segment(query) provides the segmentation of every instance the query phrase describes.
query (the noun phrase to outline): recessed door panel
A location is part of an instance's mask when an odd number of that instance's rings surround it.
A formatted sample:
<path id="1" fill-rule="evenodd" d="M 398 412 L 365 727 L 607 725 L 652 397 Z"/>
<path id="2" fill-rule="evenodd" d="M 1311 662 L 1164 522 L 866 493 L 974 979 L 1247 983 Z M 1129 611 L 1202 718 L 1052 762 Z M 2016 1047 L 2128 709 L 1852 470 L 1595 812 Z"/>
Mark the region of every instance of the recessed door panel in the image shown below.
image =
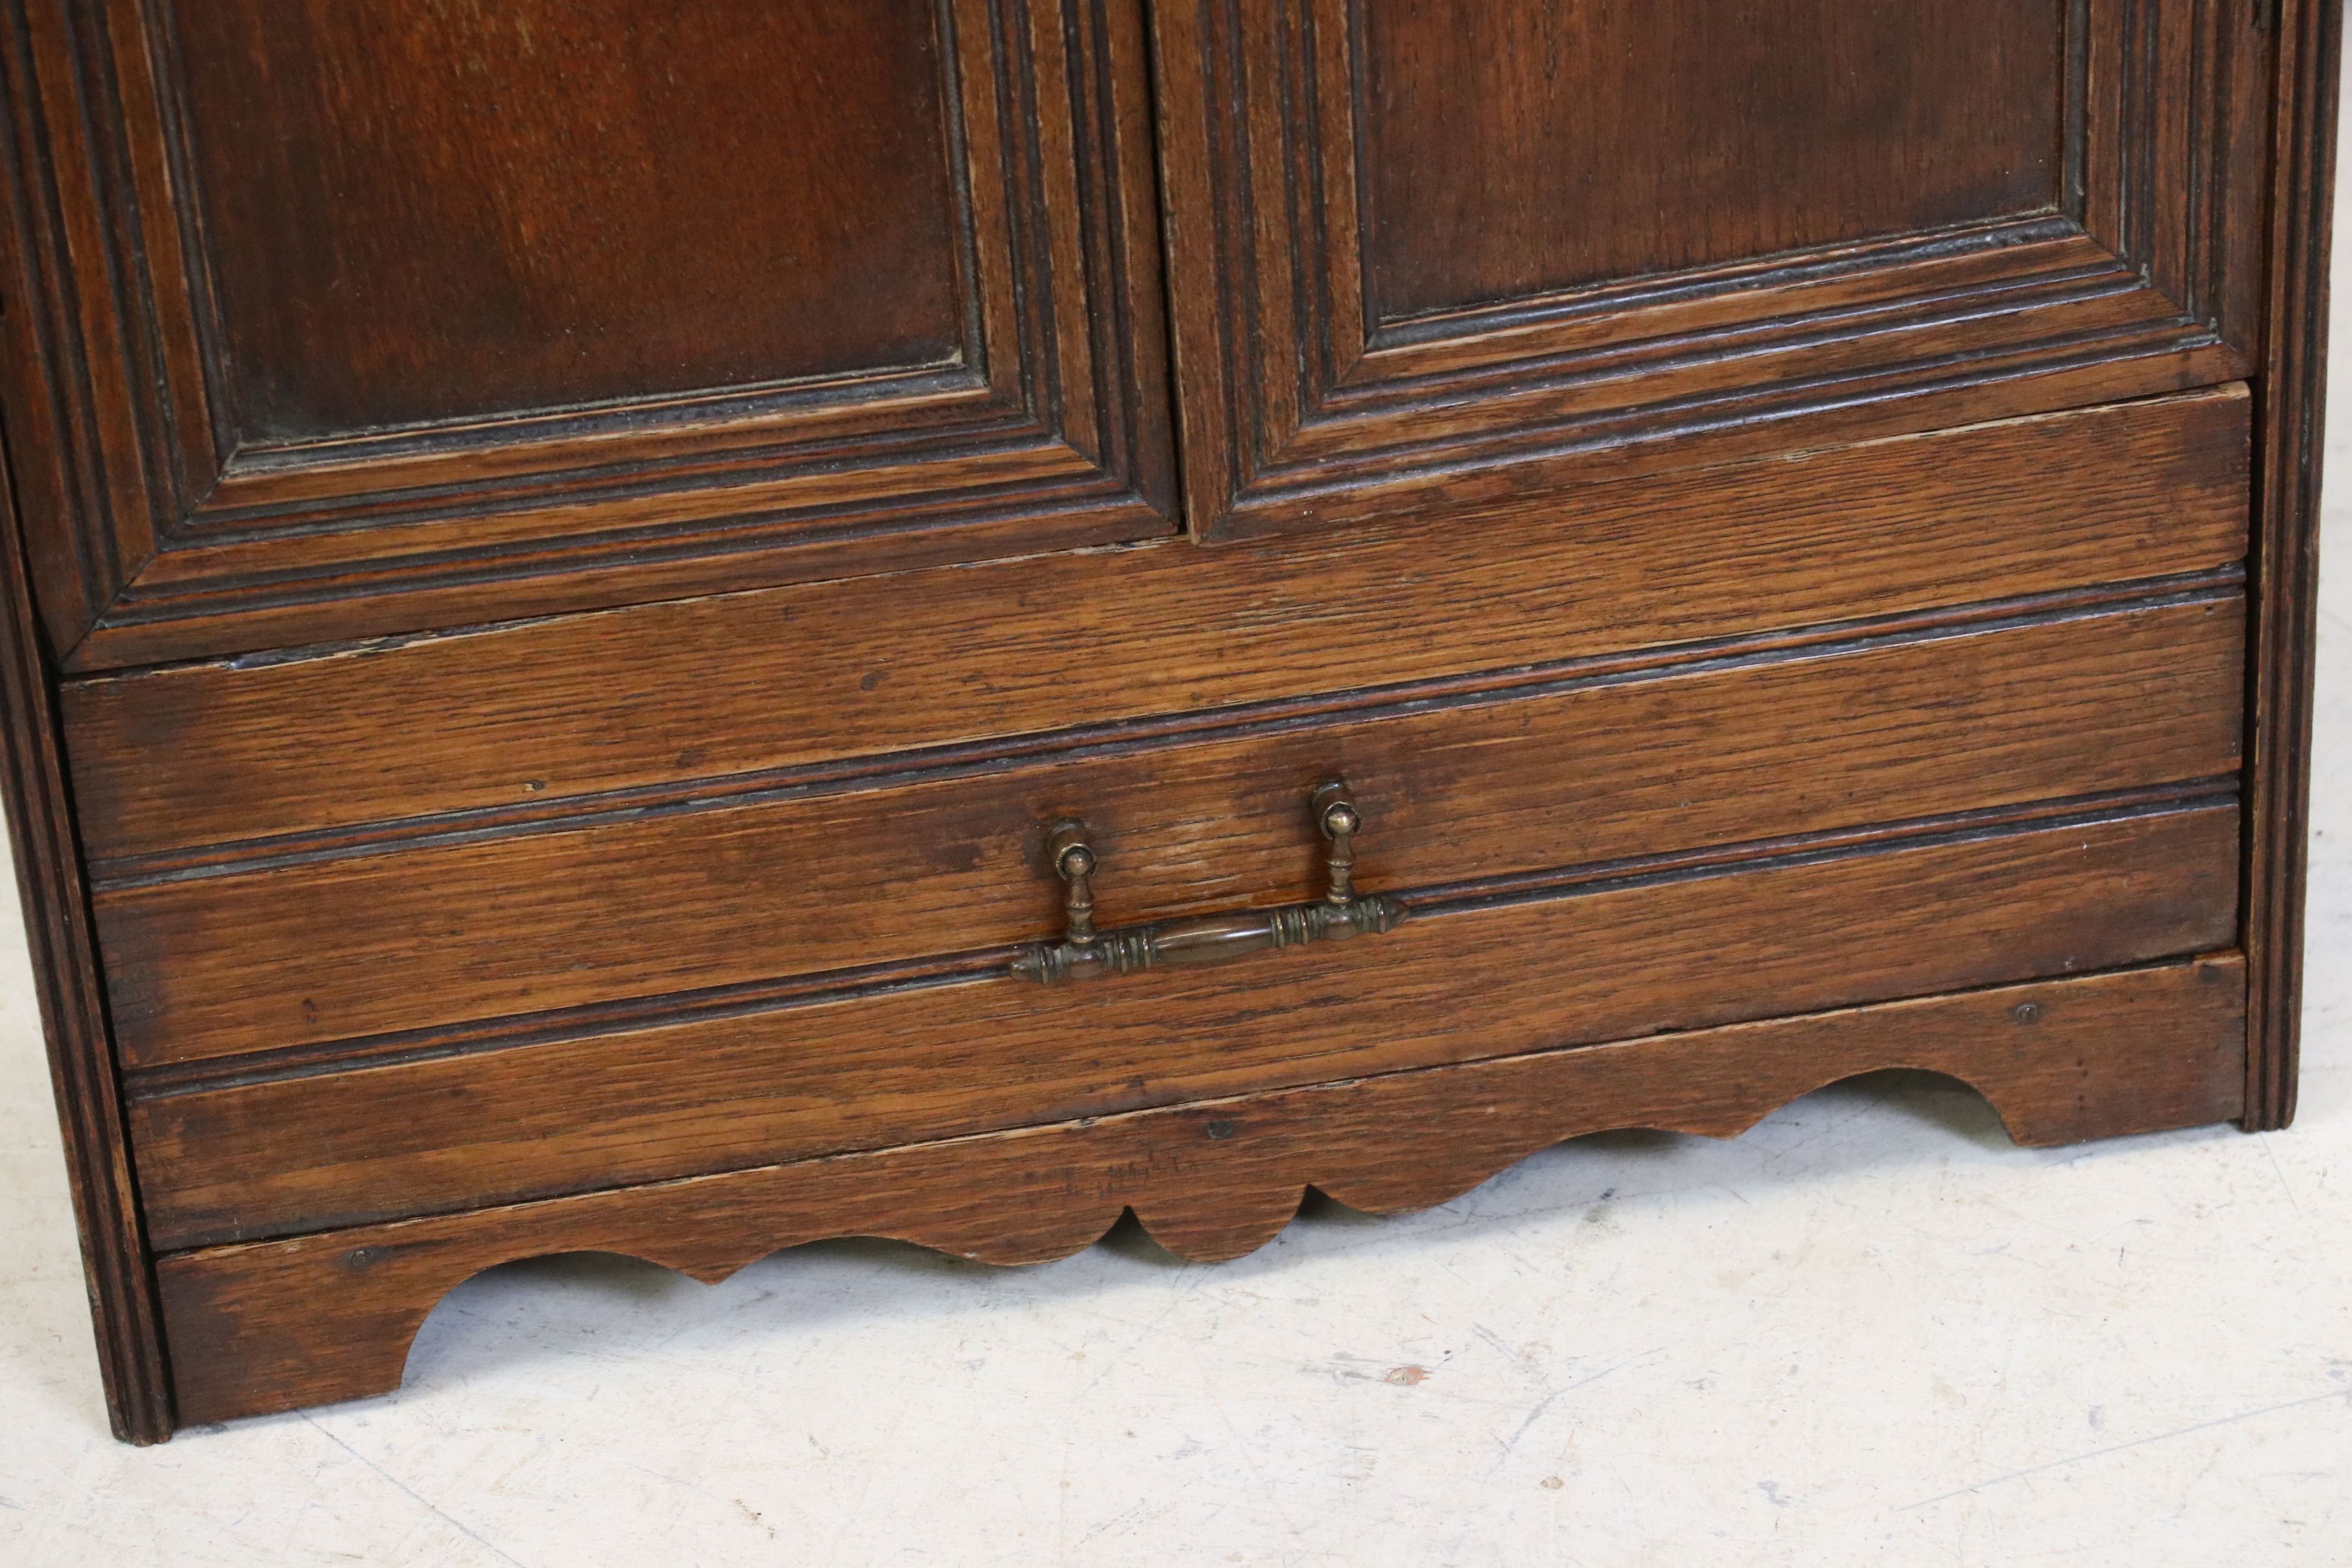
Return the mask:
<path id="1" fill-rule="evenodd" d="M 2053 0 L 1909 0 L 1902 5 L 1811 0 L 1493 5 L 1489 0 L 1375 0 L 1359 15 L 1357 140 L 1362 153 L 1366 278 L 1374 320 L 1383 322 L 1606 281 L 2056 208 L 2061 205 L 2063 26 Z"/>
<path id="2" fill-rule="evenodd" d="M 66 5 L 15 0 L 23 28 L 0 33 L 9 111 L 57 155 L 21 165 L 12 296 L 28 301 L 11 403 L 21 498 L 52 636 L 72 668 L 112 667 L 1166 535 L 1177 526 L 1141 0 L 100 0 Z"/>
<path id="3" fill-rule="evenodd" d="M 1550 508 L 1570 482 L 2158 393 L 2243 375 L 2254 341 L 2272 32 L 2251 0 L 1168 0 L 1153 8 L 1188 509 L 1203 538 Z"/>
<path id="4" fill-rule="evenodd" d="M 220 321 L 226 416 L 246 440 L 319 439 L 368 429 L 772 384 L 952 367 L 971 349 L 962 275 L 971 219 L 956 167 L 953 41 L 933 0 L 798 0 L 791 5 L 643 5 L 632 0 L 503 0 L 498 5 L 327 0 L 295 5 L 207 0 L 173 8 L 194 198 Z"/>

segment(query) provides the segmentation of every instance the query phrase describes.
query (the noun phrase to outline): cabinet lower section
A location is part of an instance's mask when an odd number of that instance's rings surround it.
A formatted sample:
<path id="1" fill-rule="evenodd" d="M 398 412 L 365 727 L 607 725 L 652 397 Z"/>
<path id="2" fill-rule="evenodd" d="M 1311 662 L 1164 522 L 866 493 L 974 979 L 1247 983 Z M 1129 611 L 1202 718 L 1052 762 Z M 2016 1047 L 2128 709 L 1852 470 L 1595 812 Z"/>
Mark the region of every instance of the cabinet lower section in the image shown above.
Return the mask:
<path id="1" fill-rule="evenodd" d="M 1148 545 L 82 679 L 62 693 L 126 1133 L 183 1423 L 371 1393 L 394 1384 L 414 1328 L 457 1280 L 501 1259 L 575 1249 L 634 1252 L 707 1276 L 815 1237 L 882 1233 L 1005 1262 L 1072 1251 L 1132 1207 L 1171 1248 L 1203 1259 L 1246 1252 L 1286 1224 L 1307 1184 L 1373 1211 L 1434 1204 L 1557 1139 L 1627 1125 L 1726 1133 L 1834 1079 L 1891 1065 L 1936 1068 L 1976 1083 L 2029 1142 L 2214 1121 L 2245 1110 L 2247 990 L 2245 952 L 2246 395 L 2224 389 L 1599 488 L 1554 519 L 1390 522 L 1328 547 Z"/>
<path id="2" fill-rule="evenodd" d="M 713 1282 L 773 1250 L 836 1236 L 887 1236 L 1000 1265 L 1047 1260 L 1089 1246 L 1131 1208 L 1156 1241 L 1187 1258 L 1229 1259 L 1265 1245 L 1293 1218 L 1308 1186 L 1359 1210 L 1389 1215 L 1441 1204 L 1544 1146 L 1585 1133 L 1630 1128 L 1731 1137 L 1798 1096 L 1853 1074 L 1896 1067 L 1938 1070 L 1985 1094 L 2021 1144 L 2046 1145 L 2227 1121 L 2242 1110 L 2246 1033 L 2244 965 L 2231 954 L 2082 977 L 2043 981 L 1360 1079 L 457 1214 L 165 1256 L 158 1268 L 179 1421 L 198 1424 L 386 1393 L 399 1384 L 414 1334 L 446 1291 L 485 1268 L 537 1255 L 591 1250 L 631 1255 Z"/>

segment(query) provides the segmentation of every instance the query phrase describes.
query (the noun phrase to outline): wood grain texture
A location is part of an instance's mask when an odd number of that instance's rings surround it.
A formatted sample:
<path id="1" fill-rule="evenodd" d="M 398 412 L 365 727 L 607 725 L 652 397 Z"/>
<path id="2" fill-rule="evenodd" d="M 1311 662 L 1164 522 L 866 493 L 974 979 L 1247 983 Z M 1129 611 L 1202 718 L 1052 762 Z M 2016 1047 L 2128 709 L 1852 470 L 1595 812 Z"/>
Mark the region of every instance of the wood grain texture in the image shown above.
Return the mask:
<path id="1" fill-rule="evenodd" d="M 2208 323 L 2252 361 L 2259 353 L 2275 37 L 2265 18 L 2271 0 L 2074 0 L 2073 83 L 2081 116 L 2069 129 L 2069 212 L 2088 236 L 2140 268 L 2154 289 L 2192 319 Z"/>
<path id="2" fill-rule="evenodd" d="M 148 1221 L 163 1248 L 368 1221 L 1357 1076 L 2129 964 L 2226 947 L 2237 934 L 2238 812 L 2207 805 L 1938 834 L 1903 843 L 1841 848 L 1802 845 L 1748 866 L 1628 871 L 1552 894 L 1414 899 L 1414 919 L 1389 936 L 1236 964 L 1054 990 L 996 975 L 749 1009 L 356 1068 L 174 1090 L 139 1099 L 132 1120 Z"/>
<path id="3" fill-rule="evenodd" d="M 896 772 L 958 745 L 1001 757 L 1010 738 L 1123 733 L 1216 710 L 1295 710 L 1301 700 L 1937 608 L 2210 570 L 2245 553 L 2249 398 L 2233 388 L 1583 489 L 1540 517 L 1476 528 L 1389 522 L 1356 534 L 1193 549 L 1180 542 L 725 595 L 479 632 L 68 681 L 62 694 L 89 851 L 103 862 L 277 839 L 459 812 L 444 828 L 484 827 L 600 805 L 645 805 L 782 786 L 840 763 Z"/>
<path id="4" fill-rule="evenodd" d="M 1141 13 L 1137 0 L 887 0 L 887 4 L 424 6 L 377 0 L 283 5 L 10 0 L 0 45 L 14 141 L 7 400 L 39 423 L 21 495 L 48 634 L 70 667 L 116 666 L 1148 537 L 1172 532 L 1175 506 Z"/>
<path id="5" fill-rule="evenodd" d="M 578 821 L 100 887 L 95 903 L 119 1051 L 127 1066 L 153 1066 L 729 986 L 1048 939 L 1058 935 L 1059 898 L 1041 846 L 1054 821 L 1083 818 L 1100 858 L 1097 917 L 1109 926 L 1296 902 L 1320 895 L 1318 839 L 1305 802 L 1322 779 L 1345 777 L 1367 819 L 1357 872 L 1367 889 L 1417 888 L 2221 776 L 2240 766 L 2243 606 L 2233 589 L 2209 589 L 2184 601 L 1685 664 L 1338 711 L 1315 720 L 1108 745 L 736 801 L 617 812 Z"/>
<path id="6" fill-rule="evenodd" d="M 2341 0 L 2284 0 L 2282 58 L 2258 506 L 2257 647 L 2252 677 L 2247 799 L 2250 816 L 2245 943 L 2249 966 L 2251 1035 L 2245 1124 L 2251 1131 L 2279 1128 L 2291 1122 L 2296 1107 L 2303 987 L 2314 683 L 2317 635 L 2318 571 L 2337 112 L 2343 37 Z"/>
<path id="7" fill-rule="evenodd" d="M 1856 6 L 1841 0 L 1784 0 L 1728 16 L 1712 0 L 1663 0 L 1644 5 L 1491 5 L 1480 0 L 1412 0 L 1355 8 L 1356 125 L 1361 169 L 1364 275 L 1376 322 L 1557 293 L 1572 287 L 2061 208 L 2064 16 L 2045 0 L 1918 0 L 1904 6 Z"/>
<path id="8" fill-rule="evenodd" d="M 1158 1242 L 1189 1258 L 1231 1258 L 1265 1243 L 1291 1219 L 1309 1185 L 1356 1209 L 1389 1215 L 1444 1203 L 1514 1162 L 1570 1136 L 1633 1126 L 1732 1137 L 1790 1099 L 1843 1077 L 1895 1065 L 1951 1074 L 1986 1095 L 2020 1143 L 2044 1145 L 2221 1121 L 2237 1113 L 2242 1089 L 2243 971 L 2227 958 L 1492 1060 L 449 1216 L 180 1255 L 161 1263 L 181 1419 L 192 1425 L 381 1394 L 398 1387 L 412 1339 L 434 1304 L 469 1275 L 515 1258 L 586 1249 L 631 1255 L 714 1282 L 772 1250 L 838 1235 L 883 1235 L 999 1264 L 1043 1261 L 1084 1248 L 1131 1208 Z"/>
<path id="9" fill-rule="evenodd" d="M 30 598 L 8 473 L 10 450 L 0 425 L 0 803 L 5 803 L 33 979 L 48 1050 L 110 1419 L 116 1436 L 141 1445 L 163 1441 L 172 1431 L 168 1383 L 152 1271 L 139 1209 L 58 739 L 58 721 Z"/>
<path id="10" fill-rule="evenodd" d="M 2252 363 L 2268 40 L 2231 0 L 2103 0 L 2042 8 L 2043 46 L 2025 63 L 2031 23 L 2006 6 L 1967 8 L 1983 29 L 1944 58 L 1973 61 L 2013 38 L 2026 81 L 2042 81 L 2067 172 L 2053 211 L 2006 217 L 2021 186 L 1990 184 L 1967 221 L 1663 272 L 1633 260 L 1629 274 L 1559 289 L 1535 219 L 1512 208 L 1525 187 L 1586 166 L 1468 167 L 1473 152 L 1503 158 L 1500 137 L 1448 147 L 1445 173 L 1431 175 L 1408 138 L 1402 173 L 1377 166 L 1381 43 L 1422 38 L 1433 8 L 1404 5 L 1377 25 L 1351 0 L 1179 0 L 1152 8 L 1171 279 L 1188 510 L 1194 531 L 1212 537 L 1359 526 L 1379 515 L 1543 510 L 1558 486 L 1607 473 L 2117 399 L 2232 378 Z M 1562 53 L 1538 113 L 1528 81 L 1490 94 L 1485 110 L 1552 114 L 1591 100 L 1636 124 L 1672 123 L 1667 141 L 1725 148 L 1735 168 L 1800 186 L 1805 206 L 1852 216 L 1892 196 L 1838 184 L 1864 153 L 1830 135 L 1785 142 L 1741 116 L 1742 91 L 1659 94 L 1622 104 L 1615 84 L 1736 68 L 1740 49 L 1712 34 L 1702 49 L 1666 60 Z M 1408 250 L 1439 267 L 1497 243 L 1519 247 L 1474 294 L 1516 271 L 1528 292 L 1404 321 L 1380 322 L 1381 266 Z M 1970 114 L 1917 127 L 1936 146 L 1887 184 L 1911 195 L 1941 190 L 1935 176 L 2031 141 L 2032 113 L 1999 91 L 1975 95 Z M 1876 7 L 1871 22 L 1889 38 L 1856 87 L 1776 53 L 1764 92 L 1788 89 L 1836 122 L 1828 99 L 1933 56 L 1952 6 Z M 1664 262 L 1738 249 L 1742 205 L 1672 200 L 1656 215 L 1685 228 L 1587 241 Z M 1380 213 L 1381 191 L 1393 182 L 1431 201 L 1488 198 L 1475 241 L 1416 236 Z M 1596 13 L 1585 26 L 1722 25 L 1706 6 L 1530 7 L 1529 14 Z M 1557 221 L 1576 226 L 1583 198 L 1642 181 L 1645 157 L 1591 176 Z M 1913 103 L 1943 103 L 1941 81 L 1908 95 Z M 1528 16 L 1483 27 L 1541 28 Z"/>
<path id="11" fill-rule="evenodd" d="M 617 1247 L 713 1277 L 781 1244 L 874 1230 L 1011 1261 L 1083 1246 L 1127 1205 L 1188 1256 L 1232 1257 L 1276 1232 L 1309 1183 L 1375 1209 L 1435 1201 L 1553 1138 L 1629 1122 L 1725 1133 L 1822 1080 L 1900 1061 L 1966 1076 L 2035 1142 L 2294 1111 L 2327 247 L 2341 0 L 1921 0 L 1908 6 L 1779 0 L 1737 39 L 1698 4 L 1478 8 L 1449 0 L 811 0 L 807 2 L 0 0 L 0 758 L 116 1430 L 148 1442 L 189 1421 L 384 1388 L 431 1300 L 478 1267 L 540 1251 Z M 1036 840 L 1065 812 L 1097 817 L 1108 921 L 1281 902 L 1309 890 L 1308 785 L 1346 771 L 1371 819 L 1360 873 L 1414 915 L 1381 939 L 1053 992 L 1004 977 L 1007 946 L 1057 921 Z"/>
<path id="12" fill-rule="evenodd" d="M 270 442 L 767 383 L 949 367 L 966 352 L 952 49 L 937 0 L 800 0 L 787 7 L 699 0 L 651 11 L 625 0 L 503 0 L 498 6 L 411 5 L 391 0 L 198 0 L 168 7 L 194 187 L 219 312 L 226 418 L 246 438 Z"/>

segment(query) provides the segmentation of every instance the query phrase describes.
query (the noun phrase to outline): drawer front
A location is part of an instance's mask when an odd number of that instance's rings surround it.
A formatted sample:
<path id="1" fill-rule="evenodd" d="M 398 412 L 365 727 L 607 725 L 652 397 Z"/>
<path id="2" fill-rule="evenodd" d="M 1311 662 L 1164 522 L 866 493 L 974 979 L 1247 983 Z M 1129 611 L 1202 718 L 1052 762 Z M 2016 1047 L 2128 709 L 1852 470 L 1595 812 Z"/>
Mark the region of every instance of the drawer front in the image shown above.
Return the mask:
<path id="1" fill-rule="evenodd" d="M 1041 847 L 1058 818 L 1083 818 L 1099 856 L 1097 920 L 1113 925 L 1301 900 L 1318 892 L 1318 838 L 1303 803 L 1320 777 L 1346 777 L 1367 819 L 1357 871 L 1366 888 L 1412 890 L 1467 885 L 1679 852 L 2223 777 L 2238 768 L 2243 602 L 2233 586 L 2217 585 L 2162 597 L 1704 658 L 1521 686 L 1415 698 L 1304 720 L 1051 752 L 1030 759 L 745 800 L 226 869 L 101 889 L 95 903 L 121 1053 L 133 1068 L 293 1048 L 418 1045 L 435 1031 L 584 1026 L 601 1008 L 685 996 L 700 1003 L 756 987 L 926 963 L 1002 963 L 1006 948 L 1055 935 L 1060 902 Z"/>
<path id="2" fill-rule="evenodd" d="M 135 1094 L 131 1114 L 150 1237 L 163 1249 L 299 1232 L 1264 1090 L 2107 969 L 2230 946 L 2237 929 L 2239 816 L 2226 799 L 2185 802 L 1806 845 L 1738 865 L 1637 868 L 1518 896 L 1431 898 L 1391 934 L 1234 964 L 1047 989 L 1001 976 L 730 1008 L 473 1053 L 423 1053 L 352 1070 L 263 1076 Z"/>

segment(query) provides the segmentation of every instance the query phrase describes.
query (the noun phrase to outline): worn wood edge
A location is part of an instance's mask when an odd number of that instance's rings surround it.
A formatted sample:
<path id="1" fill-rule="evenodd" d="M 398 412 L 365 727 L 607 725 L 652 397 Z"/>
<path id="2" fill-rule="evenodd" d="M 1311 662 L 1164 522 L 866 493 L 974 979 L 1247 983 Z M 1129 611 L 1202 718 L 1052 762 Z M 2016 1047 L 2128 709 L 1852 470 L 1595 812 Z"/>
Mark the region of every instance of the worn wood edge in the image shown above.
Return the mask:
<path id="1" fill-rule="evenodd" d="M 1548 425 L 1553 442 L 1492 452 L 1480 446 L 1452 460 L 1389 472 L 1293 459 L 1267 471 L 1297 477 L 1262 483 L 1241 496 L 1203 537 L 1219 541 L 1276 536 L 1362 521 L 1365 516 L 1445 507 L 1461 494 L 1477 516 L 1506 516 L 1552 503 L 1559 492 L 1580 482 L 1667 470 L 1694 460 L 1685 447 L 1717 463 L 1742 454 L 1808 449 L 1839 438 L 1864 441 L 2107 405 L 2138 402 L 2231 384 L 2249 372 L 2243 359 L 2200 325 L 2183 319 L 2158 340 L 2122 328 L 2099 335 L 2105 353 L 2068 336 L 2037 346 L 2039 357 L 1988 368 L 1965 353 L 1909 362 L 1891 372 L 1790 379 L 1768 395 L 1735 395 L 1670 404 L 1675 416 L 1654 423 L 1652 409 Z M 1983 308 L 1998 312 L 2011 302 L 1992 299 Z"/>
<path id="2" fill-rule="evenodd" d="M 2060 275 L 2080 282 L 2085 270 L 2079 260 L 2083 242 L 2098 243 L 2074 216 L 2054 207 L 2022 214 L 1962 219 L 1897 231 L 1894 235 L 1825 241 L 1767 254 L 1703 263 L 1665 272 L 1611 278 L 1559 288 L 1500 303 L 1439 306 L 1383 319 L 1367 328 L 1368 351 L 1374 353 L 1472 335 L 1528 337 L 1561 323 L 1658 306 L 1708 301 L 1765 289 L 1784 296 L 1822 283 L 1882 274 L 1908 263 L 1944 263 L 1992 257 L 2032 246 L 2055 254 L 2028 279 Z M 1868 302 L 1898 310 L 1912 297 L 1899 294 Z M 2093 273 L 2111 270 L 2112 253 L 2103 251 Z"/>
<path id="3" fill-rule="evenodd" d="M 0 700 L 1 793 L 14 847 L 28 952 L 50 1063 L 110 1426 L 118 1438 L 142 1445 L 166 1440 L 173 1426 L 159 1309 L 137 1194 L 59 743 L 58 718 L 28 588 L 26 559 L 15 510 L 5 429 L 0 429 Z"/>
<path id="4" fill-rule="evenodd" d="M 565 567 L 496 575 L 456 571 L 401 582 L 368 577 L 331 591 L 238 598 L 142 596 L 134 582 L 106 605 L 58 662 L 63 671 L 80 674 L 208 659 L 355 637 L 389 637 L 521 619 L 552 618 L 768 587 L 786 587 L 1087 549 L 1111 548 L 1177 536 L 1175 524 L 1129 494 L 1074 502 L 1041 495 L 1033 504 L 952 513 L 900 526 L 774 531 L 744 543 L 662 554 L 645 550 Z M 197 551 L 177 548 L 150 558 L 173 567 Z M 551 543 L 537 553 L 562 554 Z"/>
<path id="5" fill-rule="evenodd" d="M 667 993 L 255 1051 L 123 1067 L 121 1078 L 130 1104 L 362 1069 L 581 1041 L 656 1028 L 870 999 L 916 990 L 997 980 L 1022 949 L 1014 944 L 691 991 Z M 1760 873 L 1794 867 L 2238 805 L 2234 774 L 1686 848 L 1389 892 L 1420 921 L 1498 904 L 1588 897 L 1640 886 Z"/>
<path id="6" fill-rule="evenodd" d="M 1369 1214 L 1397 1214 L 1444 1203 L 1549 1145 L 1593 1132 L 1636 1127 L 1729 1139 L 1803 1094 L 1855 1075 L 1895 1067 L 1942 1072 L 1984 1095 L 2019 1144 L 2044 1146 L 2227 1121 L 2242 1110 L 2244 966 L 2230 954 L 1324 1084 L 336 1232 L 166 1256 L 160 1267 L 184 1422 L 205 1423 L 388 1393 L 400 1385 L 415 1334 L 440 1299 L 468 1277 L 502 1263 L 564 1252 L 617 1252 L 715 1283 L 769 1253 L 831 1237 L 881 1236 L 997 1265 L 1041 1262 L 1083 1250 L 1130 1211 L 1163 1247 L 1197 1261 L 1235 1258 L 1264 1246 L 1288 1225 L 1310 1187 Z"/>
<path id="7" fill-rule="evenodd" d="M 2249 1040 L 2245 1127 L 2250 1131 L 2281 1129 L 2293 1121 L 2297 1099 L 2307 866 L 2330 274 L 2343 0 L 2293 0 L 2283 8 L 2265 338 L 2258 390 L 2255 536 L 2246 799 L 2249 810 L 2244 942 L 2249 966 Z"/>

